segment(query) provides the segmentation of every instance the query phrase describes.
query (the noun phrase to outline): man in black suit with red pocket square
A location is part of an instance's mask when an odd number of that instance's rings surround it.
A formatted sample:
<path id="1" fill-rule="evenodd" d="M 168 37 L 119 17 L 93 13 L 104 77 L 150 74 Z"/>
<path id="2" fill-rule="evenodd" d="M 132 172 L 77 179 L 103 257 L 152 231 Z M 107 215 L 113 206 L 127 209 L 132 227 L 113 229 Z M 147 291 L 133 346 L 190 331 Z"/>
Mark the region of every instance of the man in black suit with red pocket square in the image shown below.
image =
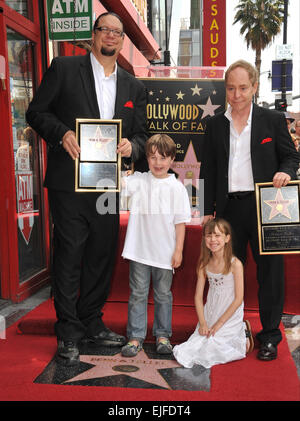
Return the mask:
<path id="1" fill-rule="evenodd" d="M 207 120 L 206 135 L 200 176 L 204 181 L 204 223 L 216 215 L 224 218 L 229 221 L 233 229 L 234 254 L 245 264 L 248 243 L 249 241 L 257 269 L 259 310 L 262 329 L 257 335 L 260 347 L 257 357 L 261 360 L 268 361 L 277 358 L 277 346 L 282 338 L 279 326 L 282 316 L 284 300 L 284 264 L 282 255 L 259 255 L 256 205 L 254 189 L 257 182 L 273 182 L 274 187 L 279 188 L 286 185 L 291 179 L 296 178 L 296 171 L 298 167 L 298 157 L 287 128 L 284 114 L 276 111 L 262 108 L 253 103 L 253 97 L 257 89 L 258 83 L 257 71 L 250 63 L 240 60 L 231 65 L 227 70 L 225 76 L 226 97 L 229 104 L 227 111 L 216 115 Z"/>
<path id="2" fill-rule="evenodd" d="M 54 224 L 53 285 L 54 302 L 57 316 L 55 328 L 58 341 L 56 357 L 57 362 L 67 365 L 76 365 L 79 361 L 79 344 L 82 340 L 100 345 L 123 346 L 126 338 L 113 332 L 102 321 L 102 308 L 109 294 L 111 276 L 114 268 L 119 228 L 118 194 L 112 193 L 104 193 L 111 195 L 115 205 L 113 210 L 100 215 L 96 208 L 99 193 L 75 192 L 75 160 L 79 155 L 80 150 L 75 137 L 76 118 L 99 119 L 122 119 L 122 138 L 117 151 L 127 163 L 134 162 L 138 169 L 138 161 L 144 158 L 144 146 L 148 137 L 146 123 L 146 92 L 143 84 L 116 64 L 116 60 L 124 42 L 123 23 L 118 15 L 108 12 L 99 16 L 95 22 L 92 35 L 92 52 L 84 56 L 58 57 L 53 60 L 42 81 L 26 113 L 28 123 L 48 144 L 48 158 L 45 185 L 48 189 L 50 208 Z"/>

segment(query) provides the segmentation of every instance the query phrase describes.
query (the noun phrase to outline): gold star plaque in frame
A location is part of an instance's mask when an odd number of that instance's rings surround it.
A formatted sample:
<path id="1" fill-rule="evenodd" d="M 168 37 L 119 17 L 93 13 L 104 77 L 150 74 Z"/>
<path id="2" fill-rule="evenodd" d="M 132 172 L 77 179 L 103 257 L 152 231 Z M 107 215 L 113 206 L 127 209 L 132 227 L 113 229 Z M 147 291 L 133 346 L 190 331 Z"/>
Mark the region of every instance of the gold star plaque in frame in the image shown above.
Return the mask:
<path id="1" fill-rule="evenodd" d="M 83 119 L 76 119 L 76 138 L 80 148 L 80 153 L 75 162 L 75 192 L 102 192 L 106 191 L 115 192 L 120 192 L 121 157 L 117 152 L 117 146 L 121 139 L 122 125 L 122 120 Z"/>
<path id="2" fill-rule="evenodd" d="M 261 255 L 268 254 L 293 254 L 300 253 L 300 212 L 299 203 L 300 181 L 290 181 L 288 185 L 280 188 L 275 188 L 272 182 L 264 183 L 256 183 L 255 187 L 258 224 L 259 250 Z"/>

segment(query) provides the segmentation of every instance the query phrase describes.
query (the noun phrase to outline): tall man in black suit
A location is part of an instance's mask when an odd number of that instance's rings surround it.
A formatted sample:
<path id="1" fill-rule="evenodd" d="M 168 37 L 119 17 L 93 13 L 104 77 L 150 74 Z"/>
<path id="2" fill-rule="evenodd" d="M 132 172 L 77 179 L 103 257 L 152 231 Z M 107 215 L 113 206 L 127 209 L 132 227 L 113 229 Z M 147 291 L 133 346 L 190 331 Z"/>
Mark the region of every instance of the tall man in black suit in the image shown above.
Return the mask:
<path id="1" fill-rule="evenodd" d="M 118 147 L 118 152 L 125 160 L 135 162 L 144 156 L 144 145 L 147 138 L 146 117 L 146 92 L 142 83 L 117 65 L 116 61 L 124 41 L 123 25 L 120 17 L 113 13 L 105 13 L 98 17 L 94 25 L 92 39 L 92 52 L 86 56 L 64 57 L 55 58 L 45 74 L 38 90 L 29 106 L 26 116 L 28 122 L 47 143 L 49 150 L 45 185 L 48 189 L 50 206 L 54 227 L 53 289 L 57 320 L 55 327 L 58 343 L 56 357 L 57 361 L 69 365 L 77 364 L 79 360 L 79 342 L 83 339 L 100 345 L 123 346 L 126 338 L 113 332 L 104 325 L 101 311 L 109 293 L 110 281 L 115 261 L 119 227 L 118 202 L 115 211 L 103 214 L 97 213 L 96 204 L 99 194 L 93 193 L 79 193 L 74 191 L 75 177 L 74 162 L 80 151 L 75 135 L 76 118 L 122 119 L 122 139 Z M 112 192 L 113 200 L 118 201 Z"/>
<path id="2" fill-rule="evenodd" d="M 282 340 L 279 328 L 283 309 L 284 297 L 284 272 L 283 255 L 259 255 L 256 207 L 254 188 L 254 182 L 273 182 L 274 187 L 279 188 L 286 185 L 295 175 L 298 164 L 297 154 L 291 140 L 283 113 L 258 107 L 251 102 L 258 86 L 257 70 L 250 64 L 240 59 L 229 67 L 225 75 L 226 95 L 229 106 L 226 112 L 215 115 L 207 121 L 206 136 L 200 177 L 204 179 L 204 223 L 215 215 L 224 217 L 231 223 L 234 234 L 233 240 L 235 255 L 244 263 L 246 259 L 248 240 L 257 266 L 259 309 L 262 329 L 257 335 L 260 345 L 257 357 L 262 360 L 271 360 L 277 357 L 277 345 Z"/>

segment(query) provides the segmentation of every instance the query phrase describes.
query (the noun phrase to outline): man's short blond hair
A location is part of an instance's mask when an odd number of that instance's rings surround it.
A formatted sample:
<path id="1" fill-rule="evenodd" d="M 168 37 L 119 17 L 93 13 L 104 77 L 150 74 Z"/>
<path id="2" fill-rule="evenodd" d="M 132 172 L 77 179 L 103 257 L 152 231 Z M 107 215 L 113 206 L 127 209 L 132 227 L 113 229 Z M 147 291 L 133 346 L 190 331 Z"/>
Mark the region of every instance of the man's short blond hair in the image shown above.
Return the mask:
<path id="1" fill-rule="evenodd" d="M 254 85 L 254 84 L 258 82 L 258 72 L 256 68 L 251 64 L 248 62 L 244 60 L 238 60 L 230 65 L 226 71 L 225 74 L 225 85 L 227 85 L 228 77 L 231 71 L 232 71 L 239 67 L 245 69 L 249 75 L 249 79 L 253 87 Z"/>
<path id="2" fill-rule="evenodd" d="M 146 155 L 147 157 L 151 154 L 156 152 L 156 149 L 160 155 L 167 157 L 175 158 L 176 152 L 176 145 L 172 138 L 166 134 L 162 133 L 163 134 L 156 134 L 152 136 L 147 140 L 146 145 Z"/>

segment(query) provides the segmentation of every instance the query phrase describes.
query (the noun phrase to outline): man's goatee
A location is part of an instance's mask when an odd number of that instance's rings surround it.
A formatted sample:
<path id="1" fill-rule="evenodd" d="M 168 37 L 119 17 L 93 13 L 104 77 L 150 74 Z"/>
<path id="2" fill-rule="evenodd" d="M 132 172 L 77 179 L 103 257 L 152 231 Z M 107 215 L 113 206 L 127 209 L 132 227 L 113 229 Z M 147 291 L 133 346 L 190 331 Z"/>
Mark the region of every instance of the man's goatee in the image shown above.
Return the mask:
<path id="1" fill-rule="evenodd" d="M 101 54 L 105 56 L 113 56 L 116 52 L 116 50 L 115 49 L 111 50 L 105 49 L 107 48 L 102 47 L 101 50 Z"/>

